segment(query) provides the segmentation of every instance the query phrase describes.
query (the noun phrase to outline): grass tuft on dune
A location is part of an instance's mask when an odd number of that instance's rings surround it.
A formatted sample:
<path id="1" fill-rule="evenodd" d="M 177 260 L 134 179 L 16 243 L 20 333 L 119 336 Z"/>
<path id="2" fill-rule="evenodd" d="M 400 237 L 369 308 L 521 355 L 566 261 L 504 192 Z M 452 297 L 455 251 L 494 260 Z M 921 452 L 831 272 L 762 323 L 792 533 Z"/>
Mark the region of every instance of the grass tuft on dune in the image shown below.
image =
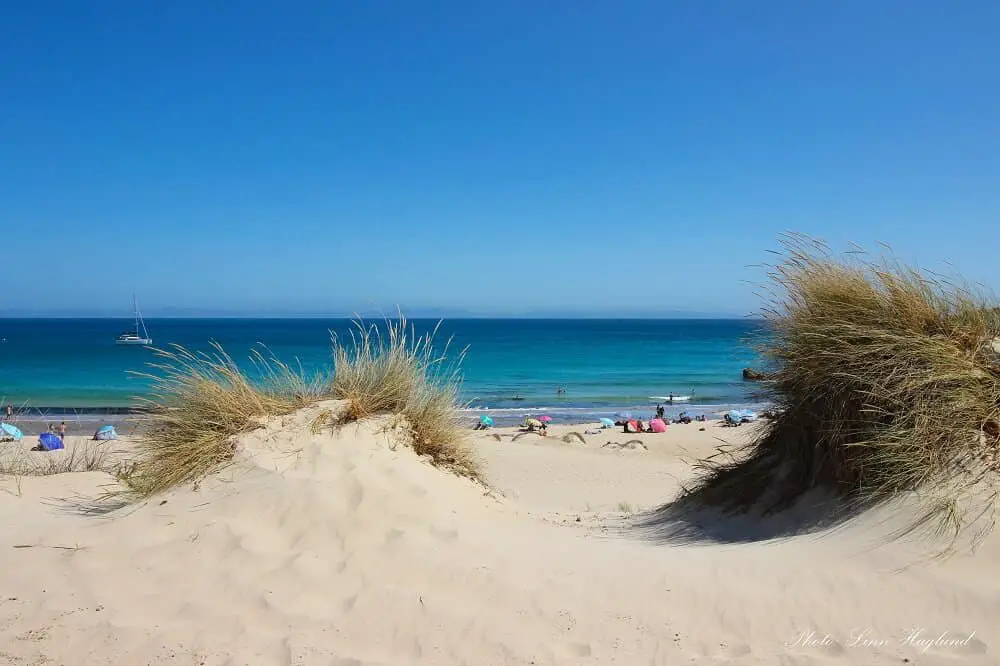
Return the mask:
<path id="1" fill-rule="evenodd" d="M 435 331 L 421 337 L 402 319 L 386 322 L 385 334 L 361 321 L 347 345 L 333 339 L 334 377 L 310 377 L 260 350 L 255 350 L 251 359 L 256 370 L 251 376 L 244 372 L 219 344 L 213 343 L 211 353 L 196 353 L 179 346 L 154 351 L 157 359 L 143 375 L 153 381 L 152 397 L 140 401 L 149 416 L 139 441 L 139 457 L 119 475 L 134 498 L 145 498 L 181 484 L 194 482 L 233 458 L 237 436 L 262 426 L 266 418 L 288 414 L 325 398 L 341 399 L 348 404 L 342 415 L 324 409 L 309 428 L 316 435 L 327 423 L 342 424 L 385 412 L 404 416 L 408 441 L 418 455 L 428 455 L 436 465 L 463 476 L 478 478 L 477 464 L 468 446 L 459 419 L 460 368 L 464 353 L 449 362 L 446 344 L 442 353 L 437 355 L 434 344 Z"/>
<path id="2" fill-rule="evenodd" d="M 464 350 L 450 358 L 451 340 L 447 341 L 439 350 L 435 344 L 438 328 L 419 336 L 404 316 L 385 322 L 383 328 L 358 320 L 350 337 L 346 340 L 332 339 L 335 370 L 332 388 L 333 397 L 347 402 L 347 410 L 341 415 L 340 422 L 349 422 L 380 413 L 395 413 L 405 418 L 411 444 L 417 454 L 430 456 L 435 464 L 461 475 L 478 478 L 478 469 L 459 419 L 461 375 Z"/>
<path id="3" fill-rule="evenodd" d="M 769 302 L 763 313 L 769 329 L 758 345 L 774 381 L 764 387 L 765 396 L 777 406 L 777 417 L 763 425 L 758 437 L 737 457 L 701 462 L 705 472 L 680 500 L 735 511 L 781 512 L 813 489 L 831 489 L 854 508 L 873 506 L 914 490 L 924 507 L 911 529 L 928 527 L 953 539 L 975 523 L 982 535 L 992 527 L 997 503 L 997 474 L 1000 468 L 1000 365 L 993 342 L 1000 334 L 1000 315 L 974 290 L 887 259 L 873 259 L 860 252 L 837 258 L 822 244 L 800 236 L 787 237 L 781 261 L 770 272 Z"/>
<path id="4" fill-rule="evenodd" d="M 141 399 L 140 404 L 150 413 L 140 443 L 140 455 L 122 479 L 138 498 L 147 497 L 177 485 L 194 481 L 231 459 L 234 452 L 234 436 L 259 428 L 265 418 L 290 413 L 319 399 L 325 391 L 324 381 L 308 381 L 303 373 L 256 349 L 251 359 L 258 372 L 252 380 L 217 343 L 212 343 L 212 352 L 193 352 L 176 345 L 164 350 L 153 350 L 158 359 L 150 364 L 150 372 L 143 374 L 153 382 L 152 397 Z"/>

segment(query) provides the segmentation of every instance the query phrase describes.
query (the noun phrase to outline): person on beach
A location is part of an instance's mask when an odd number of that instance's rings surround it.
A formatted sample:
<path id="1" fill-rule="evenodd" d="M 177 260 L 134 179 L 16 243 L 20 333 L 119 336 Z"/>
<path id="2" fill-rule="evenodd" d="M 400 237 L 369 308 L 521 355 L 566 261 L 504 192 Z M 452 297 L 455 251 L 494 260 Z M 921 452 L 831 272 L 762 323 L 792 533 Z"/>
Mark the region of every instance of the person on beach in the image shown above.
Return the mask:
<path id="1" fill-rule="evenodd" d="M 11 421 L 13 418 L 13 409 L 12 405 L 8 404 L 6 407 L 6 417 L 7 421 Z"/>
<path id="2" fill-rule="evenodd" d="M 58 427 L 57 433 L 60 438 L 64 440 L 66 432 L 66 425 L 63 420 Z"/>

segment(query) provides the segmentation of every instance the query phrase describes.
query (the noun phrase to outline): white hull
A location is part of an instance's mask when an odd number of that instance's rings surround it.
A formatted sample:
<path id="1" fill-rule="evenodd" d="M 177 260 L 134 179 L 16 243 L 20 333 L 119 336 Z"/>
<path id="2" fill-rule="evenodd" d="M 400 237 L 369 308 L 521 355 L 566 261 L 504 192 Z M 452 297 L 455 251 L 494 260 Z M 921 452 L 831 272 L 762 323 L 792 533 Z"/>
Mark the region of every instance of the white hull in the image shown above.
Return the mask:
<path id="1" fill-rule="evenodd" d="M 669 403 L 674 402 L 686 402 L 691 400 L 693 396 L 673 396 L 672 398 L 669 396 L 650 396 L 649 399 L 655 402 L 665 402 Z"/>
<path id="2" fill-rule="evenodd" d="M 121 345 L 151 345 L 153 341 L 148 338 L 137 338 L 133 339 L 120 339 L 116 340 L 116 344 Z"/>

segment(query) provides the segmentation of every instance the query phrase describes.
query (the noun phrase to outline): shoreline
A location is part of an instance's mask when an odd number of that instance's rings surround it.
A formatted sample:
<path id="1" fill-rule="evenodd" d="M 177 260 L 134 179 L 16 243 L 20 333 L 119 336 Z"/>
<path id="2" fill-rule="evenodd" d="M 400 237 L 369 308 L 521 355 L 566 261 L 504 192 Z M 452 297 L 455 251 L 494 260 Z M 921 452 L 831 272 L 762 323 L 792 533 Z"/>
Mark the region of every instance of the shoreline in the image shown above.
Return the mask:
<path id="1" fill-rule="evenodd" d="M 65 421 L 67 435 L 90 437 L 100 426 L 113 425 L 121 436 L 137 435 L 148 413 L 138 412 L 117 414 L 99 413 L 92 414 L 55 412 L 47 414 L 16 415 L 10 422 L 21 430 L 25 438 L 33 438 L 48 430 L 49 425 L 55 426 Z M 472 433 L 480 415 L 488 415 L 494 419 L 494 426 L 486 431 L 474 431 L 480 434 L 498 433 L 509 434 L 517 433 L 524 420 L 532 415 L 543 415 L 544 409 L 526 409 L 524 413 L 513 415 L 496 415 L 497 410 L 463 410 L 462 425 Z M 553 417 L 549 425 L 561 433 L 565 428 L 589 427 L 609 433 L 622 431 L 620 427 L 601 429 L 600 416 L 588 413 L 571 418 Z M 727 409 L 706 409 L 702 411 L 689 410 L 693 413 L 705 414 L 708 424 L 715 424 L 723 420 L 722 415 Z M 647 422 L 653 415 L 652 411 L 645 412 L 640 410 L 632 412 L 634 417 Z M 667 410 L 667 420 L 676 417 L 680 410 Z M 615 416 L 610 412 L 600 412 L 608 416 Z"/>
<path id="2" fill-rule="evenodd" d="M 520 421 L 527 415 L 549 414 L 556 421 L 570 423 L 588 423 L 603 416 L 612 416 L 629 411 L 637 417 L 647 417 L 654 413 L 658 404 L 662 404 L 669 416 L 688 411 L 692 414 L 720 414 L 733 409 L 751 409 L 762 411 L 770 406 L 768 402 L 751 400 L 712 403 L 694 402 L 659 403 L 639 403 L 624 400 L 618 404 L 597 404 L 585 403 L 553 404 L 554 400 L 535 403 L 525 403 L 516 407 L 494 407 L 468 404 L 458 410 L 469 416 L 487 414 L 495 418 Z M 148 408 L 129 405 L 62 405 L 34 406 L 8 399 L 2 402 L 4 410 L 8 404 L 14 406 L 14 420 L 71 419 L 101 420 L 97 417 L 119 417 L 142 416 L 151 412 Z"/>
<path id="3" fill-rule="evenodd" d="M 459 411 L 470 427 L 476 423 L 481 415 L 491 417 L 497 427 L 509 427 L 519 425 L 528 417 L 548 415 L 556 425 L 585 425 L 598 423 L 601 417 L 614 418 L 626 412 L 637 418 L 647 421 L 655 415 L 656 404 L 597 407 L 588 406 L 578 407 L 539 404 L 513 408 L 465 407 Z M 150 413 L 148 409 L 136 407 L 84 407 L 52 406 L 48 407 L 15 407 L 15 414 L 10 423 L 19 427 L 28 435 L 28 430 L 40 432 L 46 430 L 49 423 L 57 424 L 64 421 L 74 435 L 84 434 L 100 425 L 117 425 L 140 421 Z M 706 404 L 676 403 L 663 405 L 668 418 L 675 418 L 682 412 L 705 416 L 710 420 L 717 420 L 726 412 L 732 409 L 751 409 L 761 413 L 770 406 L 761 402 L 744 403 Z"/>

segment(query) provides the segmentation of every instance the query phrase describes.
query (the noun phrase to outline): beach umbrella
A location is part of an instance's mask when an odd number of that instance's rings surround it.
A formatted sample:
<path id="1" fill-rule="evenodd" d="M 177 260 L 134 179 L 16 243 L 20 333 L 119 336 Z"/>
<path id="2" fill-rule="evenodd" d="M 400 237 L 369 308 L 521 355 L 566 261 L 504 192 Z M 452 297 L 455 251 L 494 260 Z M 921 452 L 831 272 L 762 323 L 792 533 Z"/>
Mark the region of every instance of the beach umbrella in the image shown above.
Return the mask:
<path id="1" fill-rule="evenodd" d="M 656 433 L 661 433 L 666 432 L 667 428 L 666 423 L 661 419 L 658 418 L 651 420 L 649 425 L 651 430 Z"/>
<path id="2" fill-rule="evenodd" d="M 609 418 L 603 417 L 599 420 L 603 427 L 613 427 L 615 424 L 613 420 Z"/>
<path id="3" fill-rule="evenodd" d="M 62 439 L 53 433 L 46 432 L 39 434 L 39 444 L 42 449 L 46 451 L 50 451 L 58 449 L 63 449 L 64 445 Z"/>
<path id="4" fill-rule="evenodd" d="M 551 416 L 543 415 L 538 418 L 539 421 L 544 423 L 549 422 L 553 420 Z"/>
<path id="5" fill-rule="evenodd" d="M 16 441 L 21 440 L 23 436 L 22 432 L 16 427 L 10 424 L 3 422 L 5 423 L 0 423 L 0 430 L 8 436 L 12 437 Z"/>
<path id="6" fill-rule="evenodd" d="M 493 419 L 488 416 L 484 415 L 480 417 L 480 421 L 484 426 L 493 427 L 494 423 Z"/>

